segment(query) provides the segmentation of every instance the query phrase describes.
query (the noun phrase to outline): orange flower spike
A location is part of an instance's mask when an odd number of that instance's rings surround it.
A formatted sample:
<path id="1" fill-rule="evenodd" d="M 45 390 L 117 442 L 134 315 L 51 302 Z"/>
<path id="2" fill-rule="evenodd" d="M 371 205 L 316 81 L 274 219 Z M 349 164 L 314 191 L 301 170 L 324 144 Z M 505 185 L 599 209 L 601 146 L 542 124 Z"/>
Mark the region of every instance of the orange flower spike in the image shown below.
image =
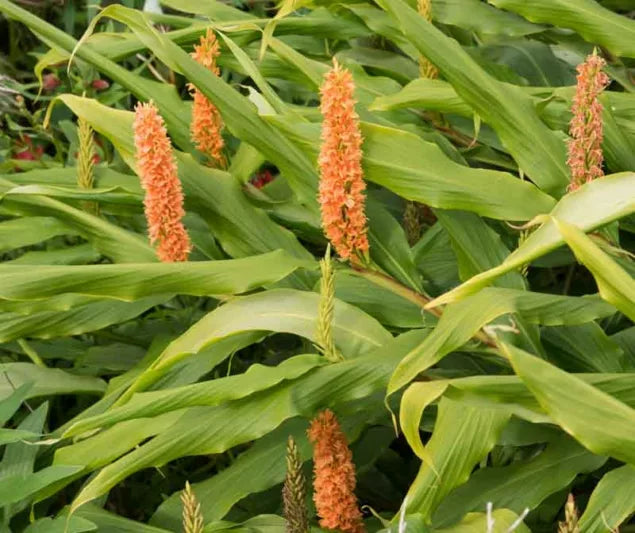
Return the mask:
<path id="1" fill-rule="evenodd" d="M 227 165 L 223 154 L 224 142 L 222 137 L 223 121 L 219 111 L 214 104 L 201 93 L 193 84 L 189 84 L 189 88 L 193 97 L 192 121 L 190 127 L 191 137 L 198 150 L 210 157 L 221 169 Z M 194 52 L 190 55 L 200 64 L 208 69 L 216 75 L 220 74 L 216 61 L 220 53 L 219 45 L 212 30 L 208 29 L 206 35 L 200 38 L 200 44 L 194 46 Z"/>
<path id="2" fill-rule="evenodd" d="M 345 533 L 364 533 L 365 529 L 354 491 L 356 483 L 355 467 L 352 461 L 352 454 L 347 444 L 345 436 L 333 412 L 327 409 L 319 414 L 311 423 L 308 433 L 309 440 L 314 444 L 314 500 L 317 512 L 320 517 L 320 526 L 324 528 L 341 531 Z"/>
<path id="3" fill-rule="evenodd" d="M 138 103 L 135 108 L 134 129 L 134 139 L 136 150 L 136 163 L 142 186 L 145 192 L 144 207 L 151 244 L 158 243 L 157 254 L 160 261 L 165 262 L 186 261 L 191 248 L 188 235 L 181 220 L 185 214 L 183 206 L 184 199 L 171 144 L 163 120 L 154 104 L 151 102 L 146 104 Z"/>
<path id="4" fill-rule="evenodd" d="M 361 162 L 362 158 L 362 138 L 359 126 L 359 118 L 354 109 L 354 84 L 351 73 L 342 67 L 334 59 L 334 67 L 326 75 L 325 80 L 320 90 L 321 98 L 320 108 L 323 118 L 321 137 L 322 141 L 318 161 L 320 170 L 319 201 L 321 206 L 322 224 L 325 233 L 340 257 L 357 262 L 360 256 L 366 254 L 369 248 L 367 233 L 366 217 L 364 211 L 365 197 L 364 193 L 365 187 Z"/>
<path id="5" fill-rule="evenodd" d="M 601 93 L 610 81 L 607 75 L 601 71 L 606 62 L 598 55 L 589 55 L 585 62 L 578 66 L 577 85 L 572 107 L 573 118 L 570 123 L 570 132 L 571 138 L 568 145 L 568 158 L 567 163 L 571 172 L 570 192 L 583 184 L 604 175 L 602 167 L 603 155 L 601 145 L 603 137 L 602 106 L 598 98 Z"/>

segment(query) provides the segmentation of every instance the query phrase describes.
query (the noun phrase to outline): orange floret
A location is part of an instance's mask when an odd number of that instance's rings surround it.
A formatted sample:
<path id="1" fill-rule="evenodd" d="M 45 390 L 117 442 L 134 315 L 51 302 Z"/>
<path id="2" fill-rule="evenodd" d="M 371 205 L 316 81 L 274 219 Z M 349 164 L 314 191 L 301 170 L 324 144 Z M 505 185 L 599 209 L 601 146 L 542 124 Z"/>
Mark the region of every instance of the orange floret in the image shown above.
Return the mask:
<path id="1" fill-rule="evenodd" d="M 190 127 L 191 137 L 198 150 L 207 155 L 218 167 L 225 168 L 226 162 L 223 154 L 224 142 L 222 137 L 223 121 L 219 111 L 214 104 L 201 93 L 193 84 L 188 84 L 189 88 L 193 97 L 192 121 Z M 220 54 L 219 45 L 212 30 L 208 29 L 206 35 L 200 38 L 200 44 L 194 46 L 194 52 L 190 55 L 200 64 L 204 66 L 218 76 L 220 72 L 215 61 Z"/>
<path id="2" fill-rule="evenodd" d="M 342 67 L 334 59 L 334 67 L 326 75 L 325 80 L 320 90 L 321 98 L 320 108 L 323 118 L 321 137 L 322 141 L 318 161 L 320 170 L 319 201 L 321 206 L 322 224 L 325 233 L 340 257 L 356 261 L 368 251 L 367 223 L 364 211 L 365 197 L 364 193 L 365 187 L 362 168 L 362 138 L 359 126 L 359 118 L 354 108 L 354 85 L 351 73 Z"/>
<path id="3" fill-rule="evenodd" d="M 585 62 L 578 66 L 577 85 L 572 107 L 573 118 L 570 123 L 570 132 L 571 138 L 568 145 L 568 158 L 567 163 L 571 172 L 571 179 L 569 190 L 574 190 L 583 184 L 604 175 L 602 166 L 603 162 L 603 154 L 601 146 L 603 137 L 602 106 L 598 98 L 601 93 L 610 81 L 607 75 L 602 71 L 605 61 L 597 55 L 589 55 Z"/>
<path id="4" fill-rule="evenodd" d="M 186 261 L 191 248 L 189 238 L 182 221 L 185 214 L 183 206 L 184 199 L 177 171 L 177 167 L 172 148 L 163 120 L 154 104 L 152 102 L 145 104 L 140 103 L 135 107 L 134 138 L 136 150 L 136 167 L 145 193 L 144 208 L 151 244 L 157 243 L 157 255 L 160 261 L 165 262 Z"/>
<path id="5" fill-rule="evenodd" d="M 352 461 L 352 454 L 347 444 L 345 436 L 333 412 L 327 409 L 319 414 L 311 423 L 308 433 L 309 440 L 314 444 L 314 500 L 317 512 L 320 517 L 320 526 L 328 529 L 339 530 L 345 533 L 363 533 L 365 529 L 354 491 L 356 483 L 355 468 Z"/>

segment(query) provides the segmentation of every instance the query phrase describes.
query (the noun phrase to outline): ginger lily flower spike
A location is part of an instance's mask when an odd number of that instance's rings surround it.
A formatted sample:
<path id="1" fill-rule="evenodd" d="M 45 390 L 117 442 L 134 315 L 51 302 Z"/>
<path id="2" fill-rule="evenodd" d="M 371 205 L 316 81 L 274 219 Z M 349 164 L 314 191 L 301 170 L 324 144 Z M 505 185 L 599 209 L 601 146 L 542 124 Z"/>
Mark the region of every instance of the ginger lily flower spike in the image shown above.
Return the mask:
<path id="1" fill-rule="evenodd" d="M 193 84 L 188 84 L 189 88 L 193 97 L 192 120 L 190 128 L 192 139 L 198 149 L 212 160 L 215 165 L 221 168 L 226 168 L 226 161 L 223 154 L 224 142 L 222 137 L 223 121 L 219 111 L 214 104 L 203 95 Z M 219 45 L 212 30 L 208 29 L 206 35 L 200 38 L 200 44 L 194 46 L 194 52 L 190 55 L 200 64 L 218 76 L 220 72 L 215 60 L 220 54 Z"/>
<path id="2" fill-rule="evenodd" d="M 586 61 L 578 66 L 577 85 L 572 107 L 573 117 L 570 124 L 570 133 L 572 137 L 569 141 L 568 150 L 569 156 L 567 162 L 571 172 L 571 181 L 569 187 L 569 192 L 575 190 L 585 183 L 605 175 L 602 168 L 603 160 L 603 154 L 601 146 L 603 137 L 602 106 L 598 98 L 610 81 L 607 75 L 601 71 L 606 62 L 600 57 L 594 54 L 587 57 Z"/>
<path id="3" fill-rule="evenodd" d="M 317 512 L 320 517 L 320 526 L 327 529 L 338 530 L 345 533 L 365 533 L 365 528 L 354 491 L 356 484 L 356 475 L 351 453 L 344 434 L 334 413 L 328 409 L 317 415 L 312 421 L 308 432 L 308 436 L 314 447 L 314 500 Z"/>
<path id="4" fill-rule="evenodd" d="M 318 160 L 320 171 L 319 198 L 324 232 L 339 256 L 357 263 L 366 256 L 369 248 L 367 236 L 367 222 L 364 210 L 365 198 L 364 192 L 365 188 L 361 163 L 362 157 L 362 138 L 359 126 L 359 118 L 354 109 L 354 85 L 351 73 L 339 65 L 334 58 L 334 66 L 326 75 L 325 80 L 320 90 L 321 98 L 320 108 L 323 118 L 321 137 L 322 141 Z"/>
<path id="5" fill-rule="evenodd" d="M 183 205 L 184 199 L 177 171 L 177 167 L 172 148 L 163 120 L 154 104 L 152 102 L 145 104 L 139 103 L 135 108 L 134 131 L 137 170 L 145 193 L 144 208 L 151 244 L 158 243 L 157 254 L 160 261 L 167 262 L 186 261 L 191 248 L 190 241 L 182 220 L 185 214 Z"/>

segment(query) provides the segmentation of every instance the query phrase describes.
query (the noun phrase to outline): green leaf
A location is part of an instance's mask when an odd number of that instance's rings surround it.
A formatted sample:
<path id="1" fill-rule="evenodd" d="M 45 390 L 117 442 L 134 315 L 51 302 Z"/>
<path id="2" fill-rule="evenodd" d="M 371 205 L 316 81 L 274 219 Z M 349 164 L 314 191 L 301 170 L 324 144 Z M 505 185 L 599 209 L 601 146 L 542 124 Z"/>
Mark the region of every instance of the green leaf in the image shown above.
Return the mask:
<path id="1" fill-rule="evenodd" d="M 551 217 L 575 225 L 583 231 L 587 232 L 635 212 L 635 173 L 626 172 L 611 175 L 584 185 L 577 190 L 563 197 L 551 213 Z M 461 285 L 430 302 L 429 308 L 459 300 L 489 284 L 495 279 L 540 257 L 564 244 L 564 239 L 551 218 L 545 218 L 541 227 L 535 231 L 499 266 L 477 275 Z"/>
<path id="2" fill-rule="evenodd" d="M 49 338 L 80 334 L 105 328 L 113 324 L 121 323 L 136 317 L 153 307 L 164 303 L 171 299 L 171 295 L 143 298 L 134 302 L 114 302 L 108 299 L 101 301 L 94 301 L 73 307 L 67 310 L 37 311 L 24 316 L 7 313 L 0 313 L 0 342 L 6 342 L 26 337 L 41 338 Z"/>
<path id="3" fill-rule="evenodd" d="M 65 516 L 53 519 L 51 518 L 44 518 L 30 524 L 24 531 L 24 533 L 82 533 L 88 531 L 93 531 L 97 529 L 97 525 L 85 519 L 75 516 L 69 519 Z"/>
<path id="4" fill-rule="evenodd" d="M 4 396 L 0 401 L 0 426 L 4 426 L 7 422 L 15 413 L 19 408 L 23 401 L 28 398 L 28 391 L 33 385 L 29 383 L 26 383 L 18 387 L 16 386 L 12 393 L 7 396 Z"/>
<path id="5" fill-rule="evenodd" d="M 287 289 L 276 289 L 234 299 L 209 313 L 182 335 L 170 343 L 149 368 L 142 373 L 119 401 L 120 404 L 125 402 L 133 392 L 144 389 L 155 382 L 177 363 L 224 339 L 249 331 L 275 331 L 295 334 L 316 342 L 319 295 L 315 293 L 298 291 Z M 357 308 L 336 300 L 332 326 L 334 341 L 337 348 L 346 357 L 355 357 L 386 344 L 392 336 L 380 324 Z"/>
<path id="6" fill-rule="evenodd" d="M 111 425 L 125 420 L 152 417 L 171 411 L 196 406 L 211 406 L 246 397 L 257 392 L 274 386 L 286 380 L 293 380 L 325 362 L 323 357 L 316 355 L 301 355 L 290 358 L 274 368 L 257 364 L 251 365 L 245 373 L 187 386 L 135 394 L 124 406 L 111 409 L 100 415 L 86 418 L 74 424 L 64 432 L 63 437 L 74 436 L 92 429 Z"/>
<path id="7" fill-rule="evenodd" d="M 74 233 L 63 222 L 51 217 L 35 217 L 21 218 L 9 220 L 0 223 L 0 253 L 2 253 L 17 248 L 36 244 L 56 236 L 70 234 Z"/>
<path id="8" fill-rule="evenodd" d="M 201 296 L 235 294 L 249 291 L 266 284 L 274 283 L 292 273 L 296 268 L 314 265 L 292 257 L 284 251 L 280 250 L 272 253 L 242 259 L 198 262 L 120 265 L 52 266 L 0 266 L 0 298 L 12 300 L 41 299 L 65 293 L 73 293 L 132 301 L 152 295 L 177 293 Z"/>
<path id="9" fill-rule="evenodd" d="M 496 508 L 505 508 L 520 513 L 526 508 L 533 510 L 547 497 L 569 486 L 578 474 L 594 471 L 599 468 L 606 462 L 606 458 L 591 454 L 571 439 L 562 437 L 548 444 L 545 450 L 531 460 L 513 463 L 509 466 L 481 468 L 472 475 L 467 483 L 459 487 L 445 498 L 433 516 L 433 522 L 436 527 L 446 527 L 460 520 L 465 513 L 484 509 L 489 501 Z"/>
<path id="10" fill-rule="evenodd" d="M 635 467 L 628 465 L 624 465 L 605 474 L 599 482 L 592 493 L 586 508 L 580 519 L 579 524 L 581 533 L 606 533 L 616 530 L 635 510 Z"/>
<path id="11" fill-rule="evenodd" d="M 601 6 L 595 0 L 533 0 L 529 2 L 522 0 L 487 0 L 497 7 L 518 13 L 532 22 L 545 23 L 574 30 L 590 43 L 601 45 L 616 55 L 635 58 L 635 45 L 632 38 L 635 31 L 635 22 L 627 17 L 616 14 Z"/>
<path id="12" fill-rule="evenodd" d="M 381 0 L 380 5 L 389 12 L 399 24 L 404 34 L 420 52 L 436 66 L 457 92 L 475 111 L 482 119 L 493 127 L 503 144 L 516 160 L 520 168 L 542 189 L 549 194 L 561 196 L 569 180 L 566 164 L 565 145 L 560 137 L 543 124 L 538 116 L 531 100 L 520 88 L 499 82 L 482 70 L 458 44 L 420 16 L 402 0 Z"/>
<path id="13" fill-rule="evenodd" d="M 7 476 L 0 479 L 0 506 L 4 506 L 21 500 L 33 494 L 54 483 L 70 476 L 71 476 L 83 468 L 80 466 L 50 466 L 32 474 Z"/>
<path id="14" fill-rule="evenodd" d="M 36 439 L 39 435 L 30 431 L 20 430 L 16 430 L 4 428 L 0 428 L 0 447 L 7 444 L 24 440 L 31 440 Z"/>
<path id="15" fill-rule="evenodd" d="M 71 519 L 75 516 L 88 520 L 97 525 L 99 533 L 173 533 L 173 531 L 147 525 L 137 521 L 122 517 L 107 511 L 95 505 L 90 504 L 85 506 L 74 515 Z M 68 533 L 63 531 L 59 533 Z"/>
<path id="16" fill-rule="evenodd" d="M 17 388 L 26 383 L 33 383 L 32 387 L 28 391 L 27 398 L 37 397 L 58 394 L 78 394 L 83 393 L 100 395 L 105 389 L 105 383 L 100 379 L 87 376 L 74 375 L 59 369 L 44 368 L 28 363 L 5 363 L 0 365 L 0 398 L 7 398 Z"/>
<path id="17" fill-rule="evenodd" d="M 635 320 L 635 280 L 596 245 L 587 235 L 575 226 L 553 217 L 553 221 L 578 260 L 590 270 L 598 284 L 599 292 L 603 299 L 611 303 L 632 320 Z"/>
<path id="18" fill-rule="evenodd" d="M 435 530 L 435 533 L 481 533 L 489 530 L 487 515 L 483 513 L 469 513 L 460 523 L 450 528 Z M 513 530 L 519 533 L 530 533 L 529 528 L 523 523 L 517 524 L 519 517 L 513 512 L 507 509 L 497 509 L 492 512 L 492 517 L 495 521 L 492 529 L 492 533 L 509 533 L 512 526 L 517 525 Z"/>
<path id="19" fill-rule="evenodd" d="M 518 16 L 495 8 L 477 0 L 435 0 L 431 3 L 433 20 L 445 24 L 457 26 L 464 29 L 486 34 L 496 35 L 519 36 L 529 35 L 543 31 L 545 27 L 530 23 Z"/>
<path id="20" fill-rule="evenodd" d="M 347 361 L 321 367 L 290 383 L 285 383 L 254 396 L 214 407 L 198 407 L 187 409 L 178 421 L 147 443 L 106 467 L 82 490 L 73 503 L 74 510 L 103 493 L 119 481 L 137 471 L 153 464 L 163 464 L 176 458 L 190 455 L 219 453 L 238 444 L 254 440 L 270 432 L 285 420 L 298 416 L 313 417 L 317 410 L 328 406 L 333 407 L 378 393 L 385 387 L 389 376 L 397 362 L 412 344 L 420 341 L 421 333 L 412 332 L 390 342 L 369 354 Z"/>
<path id="21" fill-rule="evenodd" d="M 492 170 L 471 168 L 457 163 L 447 157 L 437 144 L 425 141 L 417 135 L 404 130 L 367 123 L 360 123 L 364 140 L 363 151 L 363 166 L 365 178 L 394 192 L 404 198 L 435 207 L 473 211 L 487 217 L 510 220 L 527 220 L 536 215 L 550 211 L 555 203 L 553 199 L 528 182 L 519 180 L 508 173 Z M 313 159 L 317 159 L 319 125 L 299 124 L 277 116 L 267 118 L 281 129 Z"/>
<path id="22" fill-rule="evenodd" d="M 595 387 L 520 349 L 503 343 L 501 347 L 512 364 L 516 373 L 524 382 L 543 408 L 560 426 L 588 449 L 599 455 L 607 455 L 635 465 L 635 435 L 632 430 L 635 425 L 635 409 L 607 394 Z M 612 421 L 607 425 L 606 420 Z"/>
<path id="23" fill-rule="evenodd" d="M 530 323 L 556 325 L 564 320 L 583 323 L 599 317 L 613 314 L 613 309 L 595 300 L 597 306 L 593 310 L 587 305 L 593 300 L 582 298 L 572 299 L 509 289 L 495 289 L 491 288 L 446 307 L 436 327 L 428 337 L 403 358 L 391 378 L 387 391 L 387 397 L 411 381 L 420 373 L 431 367 L 449 353 L 459 348 L 468 341 L 485 325 L 504 314 L 517 312 Z"/>
<path id="24" fill-rule="evenodd" d="M 145 238 L 140 235 L 130 232 L 105 220 L 68 205 L 56 199 L 36 195 L 6 194 L 2 200 L 3 206 L 16 210 L 25 215 L 48 216 L 55 218 L 70 228 L 72 233 L 78 233 L 93 243 L 96 249 L 117 262 L 147 262 L 156 261 L 156 254 Z M 0 179 L 0 191 L 6 192 L 14 188 L 14 184 L 4 179 Z"/>
<path id="25" fill-rule="evenodd" d="M 439 404 L 439 408 L 434 430 L 426 448 L 435 470 L 424 461 L 407 495 L 407 511 L 422 513 L 428 523 L 435 509 L 451 490 L 467 481 L 473 468 L 494 446 L 502 429 L 508 421 L 510 415 L 497 410 L 466 406 L 443 397 Z"/>

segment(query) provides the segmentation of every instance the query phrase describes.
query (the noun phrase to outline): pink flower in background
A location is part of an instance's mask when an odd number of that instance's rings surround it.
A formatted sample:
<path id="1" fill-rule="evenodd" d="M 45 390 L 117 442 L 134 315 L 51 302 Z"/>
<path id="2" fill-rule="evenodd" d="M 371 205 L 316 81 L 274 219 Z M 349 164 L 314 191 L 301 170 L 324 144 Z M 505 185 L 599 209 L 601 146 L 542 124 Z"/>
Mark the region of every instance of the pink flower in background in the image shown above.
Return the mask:
<path id="1" fill-rule="evenodd" d="M 571 138 L 568 144 L 568 156 L 567 163 L 571 172 L 571 181 L 569 187 L 569 192 L 575 190 L 585 183 L 604 175 L 602 167 L 603 161 L 603 154 L 601 146 L 603 137 L 602 106 L 598 98 L 610 81 L 607 75 L 601 71 L 606 62 L 598 55 L 589 55 L 585 62 L 577 66 L 577 85 L 572 107 L 573 118 L 570 123 L 570 132 Z"/>
<path id="2" fill-rule="evenodd" d="M 158 243 L 157 255 L 161 262 L 186 261 L 191 247 L 189 237 L 182 222 L 185 212 L 183 207 L 184 199 L 171 144 L 163 120 L 154 104 L 151 102 L 147 104 L 138 103 L 135 108 L 134 135 L 137 169 L 145 192 L 144 207 L 151 244 Z"/>

